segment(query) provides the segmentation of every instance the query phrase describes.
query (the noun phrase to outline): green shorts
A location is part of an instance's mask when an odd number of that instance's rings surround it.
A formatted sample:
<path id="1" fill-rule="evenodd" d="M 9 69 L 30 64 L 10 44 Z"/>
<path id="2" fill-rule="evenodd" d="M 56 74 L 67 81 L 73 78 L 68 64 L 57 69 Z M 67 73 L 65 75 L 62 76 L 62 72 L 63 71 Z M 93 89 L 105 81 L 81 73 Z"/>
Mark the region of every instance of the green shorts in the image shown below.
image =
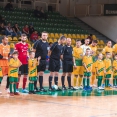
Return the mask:
<path id="1" fill-rule="evenodd" d="M 111 74 L 106 74 L 105 78 L 111 78 Z"/>
<path id="2" fill-rule="evenodd" d="M 114 76 L 113 77 L 113 78 L 117 78 L 117 75 L 116 75 Z"/>
<path id="3" fill-rule="evenodd" d="M 0 77 L 0 82 L 2 82 L 3 77 Z"/>
<path id="4" fill-rule="evenodd" d="M 75 60 L 76 66 L 82 66 L 82 59 L 77 59 Z"/>
<path id="5" fill-rule="evenodd" d="M 9 77 L 9 82 L 18 82 L 18 78 L 16 77 Z"/>
<path id="6" fill-rule="evenodd" d="M 35 77 L 29 77 L 29 80 L 32 81 L 36 81 L 37 80 L 37 76 L 33 76 Z"/>
<path id="7" fill-rule="evenodd" d="M 84 72 L 84 76 L 86 77 L 90 77 L 91 76 L 91 72 Z"/>
<path id="8" fill-rule="evenodd" d="M 103 79 L 103 76 L 96 76 L 97 79 Z"/>

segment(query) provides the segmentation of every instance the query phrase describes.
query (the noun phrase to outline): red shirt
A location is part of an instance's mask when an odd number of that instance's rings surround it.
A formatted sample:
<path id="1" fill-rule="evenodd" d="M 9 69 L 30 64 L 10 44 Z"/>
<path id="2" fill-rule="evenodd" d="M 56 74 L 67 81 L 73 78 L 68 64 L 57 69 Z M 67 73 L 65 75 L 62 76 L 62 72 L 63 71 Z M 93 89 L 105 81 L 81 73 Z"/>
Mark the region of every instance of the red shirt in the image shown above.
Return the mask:
<path id="1" fill-rule="evenodd" d="M 29 32 L 29 28 L 24 27 L 23 30 L 27 32 L 28 34 Z"/>
<path id="2" fill-rule="evenodd" d="M 19 54 L 19 56 L 18 57 L 22 64 L 28 64 L 28 49 L 29 47 L 27 43 L 23 44 L 24 43 L 20 42 L 15 45 L 15 50 L 17 50 Z"/>
<path id="3" fill-rule="evenodd" d="M 32 40 L 37 40 L 38 38 L 38 34 L 32 33 L 30 37 Z"/>

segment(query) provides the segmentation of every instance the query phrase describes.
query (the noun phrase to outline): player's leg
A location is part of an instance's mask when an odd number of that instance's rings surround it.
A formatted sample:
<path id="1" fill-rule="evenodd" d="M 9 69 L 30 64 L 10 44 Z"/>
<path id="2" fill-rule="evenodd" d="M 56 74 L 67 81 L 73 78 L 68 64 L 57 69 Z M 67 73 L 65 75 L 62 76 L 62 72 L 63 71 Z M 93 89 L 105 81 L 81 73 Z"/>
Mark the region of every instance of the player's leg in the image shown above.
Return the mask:
<path id="1" fill-rule="evenodd" d="M 65 80 L 66 72 L 63 71 L 63 73 L 61 77 L 62 90 L 66 90 L 65 84 Z"/>
<path id="2" fill-rule="evenodd" d="M 32 94 L 32 88 L 31 90 L 32 85 L 31 87 L 32 84 L 31 77 L 29 77 L 29 82 L 28 86 L 29 90 L 29 94 Z"/>
<path id="3" fill-rule="evenodd" d="M 86 85 L 87 79 L 87 72 L 84 72 L 83 83 L 83 89 L 86 90 L 86 89 L 87 83 Z"/>
<path id="4" fill-rule="evenodd" d="M 18 78 L 14 78 L 14 82 L 13 86 L 14 90 L 14 95 L 19 95 L 18 91 L 17 93 L 16 90 L 16 85 L 18 81 Z"/>
<path id="5" fill-rule="evenodd" d="M 2 94 L 1 89 L 1 84 L 3 77 L 0 77 L 0 94 Z"/>
<path id="6" fill-rule="evenodd" d="M 87 72 L 87 86 L 88 90 L 92 90 L 92 87 L 90 87 L 90 82 L 91 72 Z"/>
<path id="7" fill-rule="evenodd" d="M 95 72 L 92 72 L 91 79 L 91 86 L 94 87 L 95 87 L 95 81 L 96 77 Z"/>
<path id="8" fill-rule="evenodd" d="M 10 85 L 9 86 L 10 92 L 10 96 L 13 96 L 14 95 L 13 90 L 13 84 L 14 80 L 13 77 L 10 77 L 9 79 Z"/>
<path id="9" fill-rule="evenodd" d="M 116 85 L 116 79 L 114 75 L 113 77 L 113 86 L 115 89 Z"/>
<path id="10" fill-rule="evenodd" d="M 52 81 L 54 73 L 55 72 L 50 72 L 49 79 L 49 89 L 47 90 L 52 91 L 53 91 L 52 85 Z"/>
<path id="11" fill-rule="evenodd" d="M 24 93 L 28 93 L 29 92 L 26 88 L 26 84 L 28 76 L 28 64 L 24 64 L 26 65 L 23 65 L 23 73 L 22 71 L 23 77 L 23 81 L 22 92 Z"/>

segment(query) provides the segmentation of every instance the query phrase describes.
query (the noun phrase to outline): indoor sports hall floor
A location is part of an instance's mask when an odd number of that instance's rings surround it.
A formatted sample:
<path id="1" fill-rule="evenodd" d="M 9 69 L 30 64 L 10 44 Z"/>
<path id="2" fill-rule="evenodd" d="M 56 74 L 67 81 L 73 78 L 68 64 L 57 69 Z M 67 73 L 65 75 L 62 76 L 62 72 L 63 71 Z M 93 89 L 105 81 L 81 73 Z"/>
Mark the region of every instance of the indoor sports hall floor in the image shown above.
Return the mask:
<path id="1" fill-rule="evenodd" d="M 102 91 L 102 92 L 95 90 L 91 92 L 85 92 L 81 90 L 75 91 L 58 92 L 50 93 L 51 92 L 44 93 L 40 93 L 36 95 L 20 94 L 20 96 L 16 96 L 12 97 L 9 96 L 4 89 L 6 83 L 6 79 L 5 77 L 2 83 L 2 90 L 3 94 L 1 95 L 0 96 L 0 117 L 117 117 L 117 89 L 106 91 Z M 44 86 L 48 87 L 48 74 L 45 74 L 44 77 Z M 59 78 L 59 84 L 60 82 L 60 76 Z M 66 81 L 66 85 L 67 87 L 67 83 Z M 21 82 L 20 85 L 21 87 Z"/>

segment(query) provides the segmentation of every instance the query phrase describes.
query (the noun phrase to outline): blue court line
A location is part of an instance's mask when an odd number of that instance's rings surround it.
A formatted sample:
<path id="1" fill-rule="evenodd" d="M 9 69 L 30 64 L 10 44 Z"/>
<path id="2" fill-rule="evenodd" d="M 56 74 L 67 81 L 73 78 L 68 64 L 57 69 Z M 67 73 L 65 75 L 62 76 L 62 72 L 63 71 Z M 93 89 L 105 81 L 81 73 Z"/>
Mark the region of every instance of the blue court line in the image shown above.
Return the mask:
<path id="1" fill-rule="evenodd" d="M 105 117 L 110 116 L 108 117 L 115 115 L 117 117 L 117 113 L 113 113 L 111 114 L 106 114 L 102 115 L 90 116 L 91 117 L 102 117 L 107 116 Z"/>

